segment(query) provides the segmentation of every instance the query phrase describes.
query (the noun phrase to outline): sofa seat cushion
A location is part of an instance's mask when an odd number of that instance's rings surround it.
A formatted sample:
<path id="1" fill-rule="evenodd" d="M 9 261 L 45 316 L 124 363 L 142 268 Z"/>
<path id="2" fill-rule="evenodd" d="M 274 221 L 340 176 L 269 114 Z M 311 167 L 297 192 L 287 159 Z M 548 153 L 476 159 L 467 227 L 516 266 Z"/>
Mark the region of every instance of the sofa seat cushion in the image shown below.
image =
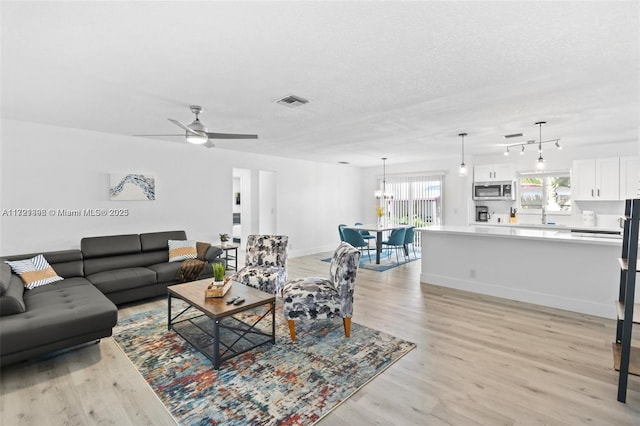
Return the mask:
<path id="1" fill-rule="evenodd" d="M 98 272 L 85 277 L 102 292 L 106 294 L 114 292 L 157 284 L 156 272 L 146 267 L 133 267 L 129 268 L 117 269 Z"/>
<path id="2" fill-rule="evenodd" d="M 180 269 L 182 262 L 167 262 L 151 265 L 148 268 L 156 272 L 157 278 L 158 283 L 173 284 L 178 282 L 177 275 L 179 269 Z M 198 278 L 199 279 L 209 278 L 213 276 L 212 272 L 212 268 L 211 264 L 206 264 Z"/>
<path id="3" fill-rule="evenodd" d="M 3 355 L 30 349 L 36 346 L 44 346 L 59 341 L 93 333 L 97 330 L 112 328 L 117 322 L 117 307 L 85 279 L 77 277 L 63 280 L 53 285 L 41 287 L 25 292 L 24 299 L 26 306 L 26 312 L 8 316 L 2 318 L 2 326 L 0 330 L 0 351 Z"/>
<path id="4" fill-rule="evenodd" d="M 148 266 L 148 268 L 153 271 L 157 274 L 157 283 L 173 283 L 177 282 L 176 275 L 181 266 L 181 262 L 164 262 Z"/>

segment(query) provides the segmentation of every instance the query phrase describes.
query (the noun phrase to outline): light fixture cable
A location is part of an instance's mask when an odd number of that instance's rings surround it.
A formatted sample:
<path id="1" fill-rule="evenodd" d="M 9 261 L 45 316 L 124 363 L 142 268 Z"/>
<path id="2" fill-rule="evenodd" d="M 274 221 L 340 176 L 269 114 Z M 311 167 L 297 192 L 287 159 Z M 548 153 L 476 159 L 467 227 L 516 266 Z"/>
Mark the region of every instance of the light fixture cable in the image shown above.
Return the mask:
<path id="1" fill-rule="evenodd" d="M 545 165 L 544 163 L 544 159 L 542 155 L 542 126 L 546 124 L 547 123 L 543 121 L 539 121 L 534 124 L 539 126 L 539 156 L 536 165 L 537 169 L 544 169 Z"/>
<path id="2" fill-rule="evenodd" d="M 467 133 L 459 133 L 458 136 L 462 137 L 461 154 L 461 162 L 459 172 L 459 176 L 463 177 L 468 175 L 466 174 L 468 174 L 467 168 L 464 161 L 464 139 L 466 135 L 467 137 Z"/>

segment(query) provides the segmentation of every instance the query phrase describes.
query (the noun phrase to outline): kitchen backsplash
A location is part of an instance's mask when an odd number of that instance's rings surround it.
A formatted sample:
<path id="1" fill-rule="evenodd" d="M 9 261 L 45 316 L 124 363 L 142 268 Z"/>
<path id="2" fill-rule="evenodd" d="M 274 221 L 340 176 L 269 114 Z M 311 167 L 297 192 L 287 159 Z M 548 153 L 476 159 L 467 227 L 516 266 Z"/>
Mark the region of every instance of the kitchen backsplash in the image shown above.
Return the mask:
<path id="1" fill-rule="evenodd" d="M 589 202 L 585 203 L 577 202 L 574 203 L 573 210 L 571 215 L 563 214 L 553 214 L 553 212 L 548 212 L 546 216 L 547 222 L 570 227 L 578 227 L 585 226 L 582 217 L 582 210 L 594 211 L 595 215 L 595 228 L 620 229 L 618 219 L 623 216 L 624 206 L 624 201 L 612 201 L 610 202 Z M 490 217 L 487 224 L 509 224 L 509 209 L 515 205 L 503 202 L 476 202 L 470 210 L 470 218 L 469 223 L 476 224 L 475 211 L 475 205 L 486 205 L 489 209 Z M 518 211 L 516 215 L 516 224 L 531 225 L 540 225 L 542 221 L 542 217 L 540 213 L 530 213 Z"/>

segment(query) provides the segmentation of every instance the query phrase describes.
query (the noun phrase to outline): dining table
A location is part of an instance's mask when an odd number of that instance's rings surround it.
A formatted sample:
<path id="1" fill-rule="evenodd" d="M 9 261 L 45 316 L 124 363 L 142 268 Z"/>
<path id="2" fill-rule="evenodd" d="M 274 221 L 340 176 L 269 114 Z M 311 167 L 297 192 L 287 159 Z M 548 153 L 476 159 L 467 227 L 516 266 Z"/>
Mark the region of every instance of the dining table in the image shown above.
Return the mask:
<path id="1" fill-rule="evenodd" d="M 409 227 L 409 225 L 373 224 L 364 224 L 360 225 L 355 225 L 347 226 L 343 227 L 359 231 L 367 231 L 376 233 L 376 264 L 380 264 L 380 261 L 382 249 L 382 239 L 383 232 L 388 231 L 392 231 L 396 229 Z M 405 255 L 408 255 L 406 244 L 404 247 Z"/>

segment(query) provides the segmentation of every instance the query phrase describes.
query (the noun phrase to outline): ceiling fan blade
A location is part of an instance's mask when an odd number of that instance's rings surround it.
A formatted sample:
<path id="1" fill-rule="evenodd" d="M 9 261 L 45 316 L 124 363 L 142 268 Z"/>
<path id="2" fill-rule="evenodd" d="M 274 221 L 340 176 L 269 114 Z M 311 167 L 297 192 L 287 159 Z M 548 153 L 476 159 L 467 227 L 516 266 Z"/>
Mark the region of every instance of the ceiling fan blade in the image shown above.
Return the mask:
<path id="1" fill-rule="evenodd" d="M 205 144 L 201 145 L 207 148 L 214 148 L 215 146 L 214 142 L 213 144 L 209 139 Z"/>
<path id="2" fill-rule="evenodd" d="M 214 133 L 208 132 L 206 133 L 209 138 L 220 139 L 258 139 L 258 135 L 252 134 L 241 134 L 219 133 Z"/>
<path id="3" fill-rule="evenodd" d="M 176 120 L 172 119 L 169 118 L 168 120 L 178 126 L 182 128 L 189 133 L 191 133 L 195 135 L 202 136 L 202 133 L 195 131 L 185 125 L 184 125 Z"/>
<path id="4" fill-rule="evenodd" d="M 182 134 L 137 134 L 131 136 L 142 137 L 183 137 L 186 135 Z"/>

